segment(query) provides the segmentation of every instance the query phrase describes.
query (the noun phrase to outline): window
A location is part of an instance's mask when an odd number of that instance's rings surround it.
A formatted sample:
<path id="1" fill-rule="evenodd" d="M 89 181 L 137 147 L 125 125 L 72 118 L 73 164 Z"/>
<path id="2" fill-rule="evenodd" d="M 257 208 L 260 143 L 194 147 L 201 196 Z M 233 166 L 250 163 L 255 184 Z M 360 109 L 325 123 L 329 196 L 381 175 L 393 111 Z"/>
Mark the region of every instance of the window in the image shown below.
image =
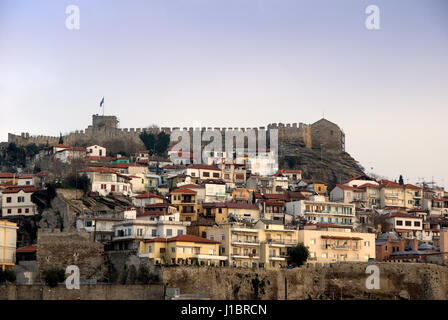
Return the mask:
<path id="1" fill-rule="evenodd" d="M 405 226 L 411 226 L 411 224 L 412 226 L 411 221 L 405 221 Z"/>
<path id="2" fill-rule="evenodd" d="M 225 240 L 225 234 L 221 234 L 221 239 L 222 241 Z"/>
<path id="3" fill-rule="evenodd" d="M 214 240 L 214 235 L 210 235 L 210 240 Z"/>
<path id="4" fill-rule="evenodd" d="M 183 230 L 179 229 L 178 231 L 177 229 L 177 235 L 182 235 L 183 234 Z"/>
<path id="5" fill-rule="evenodd" d="M 151 235 L 152 237 L 156 237 L 157 235 L 157 230 L 156 229 L 152 229 L 151 231 Z"/>
<path id="6" fill-rule="evenodd" d="M 172 229 L 167 229 L 166 232 L 167 236 L 172 236 Z"/>
<path id="7" fill-rule="evenodd" d="M 8 209 L 7 212 L 9 214 L 13 213 L 12 212 L 12 209 Z"/>
<path id="8" fill-rule="evenodd" d="M 12 199 L 11 197 L 7 197 L 6 200 L 7 203 L 11 203 Z"/>
<path id="9" fill-rule="evenodd" d="M 396 225 L 401 226 L 403 225 L 403 221 L 401 220 L 397 220 L 396 223 Z"/>
<path id="10" fill-rule="evenodd" d="M 26 208 L 25 211 L 25 213 L 29 213 L 29 208 Z"/>
<path id="11" fill-rule="evenodd" d="M 148 248 L 148 253 L 152 253 L 152 245 L 149 245 Z"/>
<path id="12" fill-rule="evenodd" d="M 208 172 L 203 172 L 203 177 L 210 177 L 210 173 Z"/>
<path id="13" fill-rule="evenodd" d="M 364 241 L 364 245 L 365 247 L 369 247 L 370 246 L 370 242 L 368 241 Z"/>
<path id="14" fill-rule="evenodd" d="M 322 258 L 327 258 L 327 256 L 328 258 L 327 253 L 322 253 Z"/>
<path id="15" fill-rule="evenodd" d="M 310 239 L 310 244 L 313 245 L 315 244 L 315 239 Z"/>
<path id="16" fill-rule="evenodd" d="M 175 253 L 176 249 L 176 247 L 171 247 L 171 252 L 174 253 Z"/>
<path id="17" fill-rule="evenodd" d="M 219 173 L 213 173 L 213 177 L 215 178 L 219 178 L 220 174 L 219 176 Z"/>
<path id="18" fill-rule="evenodd" d="M 414 226 L 416 227 L 420 227 L 420 222 L 418 221 L 414 221 Z"/>
<path id="19" fill-rule="evenodd" d="M 138 230 L 137 228 L 137 236 L 143 236 L 143 229 L 139 228 Z"/>

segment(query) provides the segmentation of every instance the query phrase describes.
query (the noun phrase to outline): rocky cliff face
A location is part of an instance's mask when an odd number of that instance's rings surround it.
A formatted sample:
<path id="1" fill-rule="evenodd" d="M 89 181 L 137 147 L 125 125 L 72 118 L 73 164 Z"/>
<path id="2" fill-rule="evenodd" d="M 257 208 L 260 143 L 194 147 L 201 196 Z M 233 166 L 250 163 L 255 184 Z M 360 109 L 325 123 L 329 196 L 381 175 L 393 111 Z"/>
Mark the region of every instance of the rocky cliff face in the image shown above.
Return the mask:
<path id="1" fill-rule="evenodd" d="M 328 150 L 311 149 L 295 145 L 284 145 L 280 147 L 279 156 L 279 164 L 281 168 L 298 169 L 302 170 L 302 175 L 304 179 L 310 179 L 324 182 L 328 184 L 330 189 L 335 185 L 342 182 L 347 179 L 359 175 L 364 174 L 362 168 L 358 165 L 357 161 L 345 152 L 340 153 Z"/>

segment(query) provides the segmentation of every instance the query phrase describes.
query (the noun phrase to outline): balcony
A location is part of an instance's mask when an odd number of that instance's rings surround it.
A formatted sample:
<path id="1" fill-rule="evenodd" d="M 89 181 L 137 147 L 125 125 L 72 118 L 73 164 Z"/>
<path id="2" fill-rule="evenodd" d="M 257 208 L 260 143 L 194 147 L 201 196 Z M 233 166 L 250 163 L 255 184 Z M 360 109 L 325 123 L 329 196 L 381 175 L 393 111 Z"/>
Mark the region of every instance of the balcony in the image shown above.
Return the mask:
<path id="1" fill-rule="evenodd" d="M 269 260 L 280 261 L 285 261 L 286 257 L 286 255 L 282 255 L 278 256 L 274 255 L 269 255 Z"/>
<path id="2" fill-rule="evenodd" d="M 255 246 L 259 246 L 260 244 L 261 243 L 257 240 L 232 240 L 232 245 L 240 245 Z"/>
<path id="3" fill-rule="evenodd" d="M 232 259 L 233 258 L 246 259 L 259 259 L 260 257 L 255 255 L 243 254 L 231 254 Z"/>

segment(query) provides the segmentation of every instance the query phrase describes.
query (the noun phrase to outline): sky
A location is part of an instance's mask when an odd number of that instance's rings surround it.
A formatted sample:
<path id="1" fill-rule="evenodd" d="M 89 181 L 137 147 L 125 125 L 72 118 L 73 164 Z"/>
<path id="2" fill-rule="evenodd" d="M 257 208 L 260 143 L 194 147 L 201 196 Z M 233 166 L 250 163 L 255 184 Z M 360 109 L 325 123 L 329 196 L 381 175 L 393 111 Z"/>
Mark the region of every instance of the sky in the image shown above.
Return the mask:
<path id="1" fill-rule="evenodd" d="M 406 183 L 434 180 L 438 184 L 448 186 L 448 156 L 446 128 L 448 111 L 448 1 L 444 0 L 313 0 L 149 0 L 145 1 L 51 0 L 0 0 L 0 141 L 7 141 L 7 133 L 28 132 L 32 135 L 58 135 L 85 128 L 91 123 L 91 115 L 103 112 L 99 105 L 101 98 L 105 96 L 105 114 L 118 116 L 122 128 L 140 128 L 152 125 L 189 127 L 194 126 L 250 127 L 265 126 L 269 123 L 312 123 L 323 117 L 338 124 L 346 133 L 346 150 L 370 172 L 394 179 L 402 174 Z M 380 30 L 368 30 L 365 25 L 367 5 L 375 5 L 379 8 Z M 66 8 L 70 5 L 78 5 L 80 16 L 79 30 L 71 30 L 66 27 Z"/>

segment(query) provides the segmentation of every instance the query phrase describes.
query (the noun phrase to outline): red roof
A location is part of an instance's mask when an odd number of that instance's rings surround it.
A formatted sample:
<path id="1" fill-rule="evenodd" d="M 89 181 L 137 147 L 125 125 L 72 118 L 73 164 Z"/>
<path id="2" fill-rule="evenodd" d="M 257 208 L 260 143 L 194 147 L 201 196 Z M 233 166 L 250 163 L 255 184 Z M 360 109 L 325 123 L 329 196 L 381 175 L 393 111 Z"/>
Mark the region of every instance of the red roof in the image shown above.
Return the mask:
<path id="1" fill-rule="evenodd" d="M 246 203 L 226 202 L 215 202 L 213 203 L 203 203 L 203 207 L 210 208 L 225 208 L 240 209 L 259 210 L 259 207 L 255 204 Z"/>
<path id="2" fill-rule="evenodd" d="M 10 173 L 4 172 L 6 173 L 0 173 L 0 178 L 12 178 L 16 175 L 14 173 Z"/>
<path id="3" fill-rule="evenodd" d="M 197 169 L 210 170 L 221 171 L 220 169 L 215 166 L 211 165 L 199 164 L 191 164 L 186 167 L 189 169 Z"/>
<path id="4" fill-rule="evenodd" d="M 147 193 L 140 194 L 134 197 L 137 199 L 143 199 L 154 198 L 165 199 L 161 196 L 150 192 L 145 192 Z"/>
<path id="5" fill-rule="evenodd" d="M 181 187 L 181 188 L 176 189 L 171 192 L 170 194 L 176 193 L 185 194 L 196 194 L 196 191 L 194 191 L 190 189 Z"/>
<path id="6" fill-rule="evenodd" d="M 37 250 L 37 246 L 35 245 L 30 245 L 28 246 L 27 246 L 19 248 L 16 249 L 16 252 L 36 252 Z"/>
<path id="7" fill-rule="evenodd" d="M 89 172 L 106 173 L 112 173 L 116 174 L 118 173 L 114 170 L 109 168 L 101 167 L 91 167 L 80 170 L 79 172 Z"/>
<path id="8" fill-rule="evenodd" d="M 26 193 L 32 193 L 38 190 L 36 187 L 32 186 L 16 186 L 12 187 L 9 187 L 3 190 L 3 194 L 17 193 L 21 191 L 25 192 Z"/>
<path id="9" fill-rule="evenodd" d="M 182 242 L 187 242 L 202 243 L 215 244 L 219 244 L 219 242 L 218 242 L 204 238 L 192 235 L 179 235 L 174 237 L 168 238 L 155 238 L 153 239 L 145 240 L 146 243 L 155 242 L 177 242 L 175 241 Z"/>
<path id="10" fill-rule="evenodd" d="M 300 173 L 301 175 L 302 171 L 303 170 L 290 169 L 287 169 L 283 170 L 283 173 Z"/>
<path id="11" fill-rule="evenodd" d="M 385 215 L 387 216 L 385 217 L 399 217 L 406 218 L 421 219 L 421 218 L 414 216 L 404 212 L 393 212 Z"/>

